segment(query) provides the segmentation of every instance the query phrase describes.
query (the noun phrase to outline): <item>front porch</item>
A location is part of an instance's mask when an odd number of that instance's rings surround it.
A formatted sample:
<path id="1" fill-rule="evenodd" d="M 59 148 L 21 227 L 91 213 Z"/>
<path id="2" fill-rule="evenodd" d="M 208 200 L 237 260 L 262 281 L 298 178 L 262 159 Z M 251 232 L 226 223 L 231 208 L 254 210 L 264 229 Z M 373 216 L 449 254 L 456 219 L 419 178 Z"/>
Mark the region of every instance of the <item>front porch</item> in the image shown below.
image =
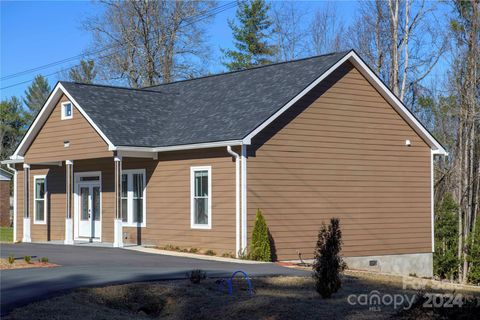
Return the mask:
<path id="1" fill-rule="evenodd" d="M 92 245 L 122 247 L 126 244 L 142 244 L 142 230 L 146 225 L 146 198 L 147 174 L 155 164 L 152 158 L 126 158 L 119 155 L 111 158 L 85 159 L 35 163 L 24 163 L 18 170 L 16 223 L 17 241 L 28 242 L 38 242 L 61 243 L 69 245 Z"/>

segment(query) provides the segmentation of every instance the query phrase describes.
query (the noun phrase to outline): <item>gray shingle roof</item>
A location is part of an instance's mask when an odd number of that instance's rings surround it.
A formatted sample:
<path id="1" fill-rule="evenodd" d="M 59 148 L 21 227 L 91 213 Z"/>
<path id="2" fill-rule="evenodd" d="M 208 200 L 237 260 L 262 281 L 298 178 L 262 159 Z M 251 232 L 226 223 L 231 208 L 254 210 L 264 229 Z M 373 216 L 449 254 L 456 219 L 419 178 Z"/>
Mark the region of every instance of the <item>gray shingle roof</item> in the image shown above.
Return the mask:
<path id="1" fill-rule="evenodd" d="M 115 146 L 135 146 L 158 147 L 242 139 L 297 95 L 349 52 L 341 52 L 332 54 L 254 68 L 242 71 L 227 73 L 171 83 L 143 89 L 134 89 L 64 82 L 60 82 Z"/>

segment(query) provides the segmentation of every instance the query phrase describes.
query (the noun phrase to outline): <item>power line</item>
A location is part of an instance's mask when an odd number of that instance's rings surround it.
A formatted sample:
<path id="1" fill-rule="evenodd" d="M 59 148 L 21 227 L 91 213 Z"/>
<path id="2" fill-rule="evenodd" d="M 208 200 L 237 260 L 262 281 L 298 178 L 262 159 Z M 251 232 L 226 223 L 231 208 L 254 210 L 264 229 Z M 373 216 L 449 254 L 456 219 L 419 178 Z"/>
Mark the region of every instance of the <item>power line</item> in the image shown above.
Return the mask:
<path id="1" fill-rule="evenodd" d="M 5 80 L 10 79 L 44 69 L 82 58 L 87 56 L 96 55 L 103 52 L 120 46 L 120 44 L 107 47 L 95 51 L 77 55 L 72 57 L 67 58 L 47 64 L 19 72 L 0 78 L 1 81 Z M 188 23 L 185 25 L 187 26 L 205 19 L 237 6 L 237 1 L 232 1 L 201 13 L 187 19 Z M 19 85 L 27 83 L 34 79 L 30 79 L 32 80 L 24 81 L 1 88 L 2 90 L 13 87 Z M 75 64 L 69 68 L 51 73 L 45 76 L 47 77 L 73 68 L 80 64 Z M 99 58 L 103 59 L 114 54 L 119 51 L 118 50 Z M 119 48 L 120 50 L 123 48 Z"/>

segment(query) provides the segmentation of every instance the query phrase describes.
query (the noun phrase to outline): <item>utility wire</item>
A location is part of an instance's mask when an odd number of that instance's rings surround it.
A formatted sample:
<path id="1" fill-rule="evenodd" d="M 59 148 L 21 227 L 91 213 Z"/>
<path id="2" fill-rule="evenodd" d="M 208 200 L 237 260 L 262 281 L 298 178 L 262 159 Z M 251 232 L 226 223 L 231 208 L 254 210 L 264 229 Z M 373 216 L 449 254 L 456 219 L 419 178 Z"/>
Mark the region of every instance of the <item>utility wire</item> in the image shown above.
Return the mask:
<path id="1" fill-rule="evenodd" d="M 2 81 L 20 76 L 44 69 L 48 68 L 84 57 L 98 54 L 103 52 L 120 46 L 120 44 L 107 47 L 95 51 L 77 55 L 37 67 L 26 70 L 13 74 L 0 78 Z M 224 11 L 228 10 L 237 6 L 237 2 L 233 1 L 219 6 L 209 10 L 187 19 L 188 23 L 185 25 L 187 26 L 200 21 L 218 14 Z M 81 64 L 76 64 L 66 69 L 64 69 L 45 75 L 45 77 L 51 76 L 59 73 L 65 71 L 70 70 L 80 65 Z M 33 81 L 33 79 L 24 81 L 0 88 L 2 90 L 24 84 Z M 99 58 L 102 59 L 113 55 L 123 48 L 119 48 L 119 50 L 114 51 L 111 53 Z M 192 20 L 193 18 L 199 18 L 194 20 Z"/>

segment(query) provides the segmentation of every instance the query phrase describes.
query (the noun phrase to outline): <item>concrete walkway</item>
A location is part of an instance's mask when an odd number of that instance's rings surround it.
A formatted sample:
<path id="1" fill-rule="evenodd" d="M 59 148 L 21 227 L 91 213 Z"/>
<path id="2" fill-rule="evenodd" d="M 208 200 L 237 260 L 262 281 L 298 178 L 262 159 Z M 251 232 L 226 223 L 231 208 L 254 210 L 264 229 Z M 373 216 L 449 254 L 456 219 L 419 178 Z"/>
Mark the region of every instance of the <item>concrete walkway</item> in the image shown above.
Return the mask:
<path id="1" fill-rule="evenodd" d="M 199 259 L 158 254 L 154 254 L 124 249 L 81 246 L 69 246 L 49 244 L 1 244 L 0 254 L 2 258 L 12 255 L 16 257 L 30 256 L 47 257 L 50 262 L 61 265 L 61 267 L 28 269 L 6 270 L 0 272 L 0 307 L 2 316 L 15 308 L 39 300 L 48 298 L 76 288 L 145 281 L 150 281 L 174 279 L 184 279 L 187 272 L 196 269 L 203 269 L 209 277 L 227 277 L 237 270 L 243 270 L 251 276 L 281 275 L 298 276 L 310 276 L 309 272 L 281 267 L 272 263 L 247 264 Z"/>

